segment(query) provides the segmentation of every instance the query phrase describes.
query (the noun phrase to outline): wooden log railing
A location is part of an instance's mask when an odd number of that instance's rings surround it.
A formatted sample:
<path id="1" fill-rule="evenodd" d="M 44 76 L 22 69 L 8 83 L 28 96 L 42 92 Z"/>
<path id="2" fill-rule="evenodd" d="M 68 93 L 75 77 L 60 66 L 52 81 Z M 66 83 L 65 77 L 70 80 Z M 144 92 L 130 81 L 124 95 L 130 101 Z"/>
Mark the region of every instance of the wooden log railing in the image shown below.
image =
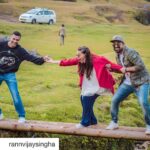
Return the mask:
<path id="1" fill-rule="evenodd" d="M 54 122 L 35 121 L 30 121 L 32 120 L 27 121 L 24 123 L 18 123 L 17 120 L 7 119 L 0 121 L 0 129 L 10 130 L 17 131 L 25 131 L 40 132 L 44 132 L 54 134 L 60 134 L 77 135 L 92 136 L 96 137 L 115 138 L 129 139 L 146 141 L 150 141 L 150 135 L 146 135 L 145 132 L 145 128 L 133 127 L 124 127 L 122 126 L 115 130 L 108 130 L 104 129 L 107 127 L 105 125 L 97 124 L 99 125 L 94 125 L 87 127 L 79 129 L 76 129 L 75 124 L 73 123 Z"/>

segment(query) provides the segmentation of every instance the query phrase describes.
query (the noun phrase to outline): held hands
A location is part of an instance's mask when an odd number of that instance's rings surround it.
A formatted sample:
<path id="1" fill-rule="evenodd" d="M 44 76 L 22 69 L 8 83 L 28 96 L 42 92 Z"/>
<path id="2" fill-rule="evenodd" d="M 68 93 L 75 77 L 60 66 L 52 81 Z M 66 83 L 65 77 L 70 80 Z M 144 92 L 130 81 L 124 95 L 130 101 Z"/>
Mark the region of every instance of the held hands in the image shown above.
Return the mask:
<path id="1" fill-rule="evenodd" d="M 123 67 L 120 69 L 121 73 L 126 74 L 128 76 L 130 76 L 130 73 L 128 69 L 129 68 Z M 109 69 L 107 70 L 112 71 L 111 66 L 111 64 L 107 64 L 105 65 L 106 69 Z"/>
<path id="2" fill-rule="evenodd" d="M 123 67 L 119 70 L 124 74 L 126 73 L 126 69 L 127 68 Z"/>
<path id="3" fill-rule="evenodd" d="M 53 59 L 48 56 L 44 56 L 43 58 L 45 62 L 49 63 L 53 63 Z"/>
<path id="4" fill-rule="evenodd" d="M 55 64 L 59 64 L 60 62 L 60 60 L 54 60 L 48 56 L 44 56 L 43 58 L 45 62 Z"/>
<path id="5" fill-rule="evenodd" d="M 122 67 L 120 71 L 124 74 L 127 74 L 125 75 L 130 77 L 130 74 L 129 69 L 128 71 L 126 67 Z"/>

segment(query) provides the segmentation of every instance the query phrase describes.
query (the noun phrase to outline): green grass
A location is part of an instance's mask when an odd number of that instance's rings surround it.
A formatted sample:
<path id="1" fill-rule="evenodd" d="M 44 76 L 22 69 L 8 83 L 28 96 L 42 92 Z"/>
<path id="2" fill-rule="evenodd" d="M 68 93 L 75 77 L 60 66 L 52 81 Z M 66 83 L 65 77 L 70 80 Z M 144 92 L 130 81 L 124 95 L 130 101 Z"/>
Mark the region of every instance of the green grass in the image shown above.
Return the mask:
<path id="1" fill-rule="evenodd" d="M 84 18 L 85 15 L 88 18 L 95 18 L 100 20 L 103 19 L 96 15 L 94 11 L 94 7 L 101 4 L 97 1 L 93 1 L 89 3 L 81 0 L 76 3 L 72 3 L 64 2 L 43 0 L 45 1 L 38 0 L 36 3 L 38 7 L 40 6 L 44 7 L 49 6 L 57 12 L 58 21 L 57 24 L 51 26 L 47 25 L 36 25 L 16 23 L 9 23 L 4 21 L 0 21 L 0 34 L 5 35 L 9 35 L 15 30 L 21 31 L 22 35 L 21 45 L 27 49 L 35 49 L 43 56 L 48 54 L 55 59 L 59 59 L 72 57 L 76 55 L 76 50 L 79 46 L 86 45 L 95 53 L 105 56 L 115 62 L 115 56 L 110 41 L 113 35 L 117 34 L 121 34 L 124 38 L 128 46 L 137 49 L 144 61 L 148 69 L 150 70 L 149 57 L 150 59 L 149 47 L 150 27 L 141 25 L 136 22 L 131 18 L 126 18 L 127 20 L 131 20 L 131 22 L 125 23 L 118 23 L 114 24 L 102 22 L 98 23 L 95 23 L 90 20 Z M 29 62 L 23 62 L 17 75 L 19 90 L 25 107 L 27 119 L 40 120 L 47 121 L 80 122 L 82 110 L 80 102 L 80 90 L 78 86 L 78 82 L 77 67 L 60 67 L 56 65 L 45 64 L 42 66 L 37 66 Z M 135 97 L 136 96 L 131 96 L 121 104 L 119 116 L 121 125 L 136 126 L 144 126 L 145 124 L 143 119 L 143 115 Z M 108 124 L 110 120 L 110 111 L 111 97 L 99 97 L 94 105 L 95 113 L 100 123 Z M 5 83 L 3 83 L 0 88 L 1 92 L 0 97 L 0 105 L 6 118 L 17 118 L 17 117 L 9 91 Z M 0 4 L 1 12 L 9 13 L 7 11 L 12 11 L 13 16 L 17 16 L 21 13 L 32 7 L 35 7 L 35 0 L 29 0 L 25 1 L 19 0 L 9 1 L 9 4 Z M 126 4 L 118 0 L 110 1 L 110 4 L 104 0 L 100 2 L 103 5 L 111 5 L 122 6 L 123 10 L 132 10 L 134 3 L 139 4 L 140 0 L 134 0 L 134 2 L 126 1 Z M 59 43 L 58 31 L 62 23 L 65 23 L 67 32 L 64 46 L 60 46 Z M 78 16 L 75 20 L 74 16 Z M 114 74 L 115 77 L 119 75 Z M 142 3 L 146 3 L 143 0 Z"/>
<path id="2" fill-rule="evenodd" d="M 129 46 L 134 48 L 138 50 L 147 66 L 150 70 L 149 56 L 150 57 L 149 49 L 149 45 L 150 27 L 143 26 L 139 25 L 114 25 L 100 24 L 102 25 L 94 24 L 86 26 L 70 25 L 67 26 L 67 36 L 65 42 L 65 46 L 59 46 L 59 40 L 58 33 L 59 25 L 48 26 L 48 25 L 13 24 L 7 24 L 7 27 L 5 22 L 0 22 L 0 30 L 9 35 L 13 30 L 18 30 L 23 33 L 21 44 L 24 47 L 28 49 L 36 49 L 42 55 L 48 54 L 55 59 L 67 58 L 72 57 L 76 55 L 76 50 L 78 46 L 85 45 L 91 48 L 93 52 L 107 57 L 114 62 L 114 54 L 110 41 L 111 37 L 115 34 L 120 34 L 124 36 L 125 40 Z M 17 74 L 19 90 L 26 110 L 26 115 L 29 120 L 34 120 L 72 122 L 79 122 L 81 118 L 81 114 L 82 110 L 79 97 L 80 97 L 80 90 L 78 87 L 78 82 L 77 67 L 60 67 L 56 65 L 45 64 L 42 66 L 37 66 L 29 62 L 23 62 Z M 119 116 L 121 125 L 136 126 L 144 126 L 143 115 L 135 97 L 132 96 L 125 101 L 124 101 L 120 108 Z M 109 108 L 110 110 L 111 97 L 99 97 L 96 102 L 94 107 L 96 115 L 100 123 L 107 123 L 110 121 L 110 117 Z M 13 105 L 10 94 L 4 82 L 1 87 L 1 92 L 0 103 L 1 107 L 6 118 L 18 118 Z"/>

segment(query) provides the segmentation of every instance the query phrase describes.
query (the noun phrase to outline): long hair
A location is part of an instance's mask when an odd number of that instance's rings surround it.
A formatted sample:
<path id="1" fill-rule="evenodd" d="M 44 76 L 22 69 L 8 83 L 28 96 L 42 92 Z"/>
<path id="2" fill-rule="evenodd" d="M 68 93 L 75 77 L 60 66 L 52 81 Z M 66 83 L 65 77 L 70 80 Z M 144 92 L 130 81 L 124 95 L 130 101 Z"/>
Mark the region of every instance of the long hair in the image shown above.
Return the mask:
<path id="1" fill-rule="evenodd" d="M 85 73 L 87 78 L 90 79 L 90 76 L 93 69 L 92 56 L 92 55 L 89 48 L 85 46 L 81 46 L 83 47 L 79 47 L 78 50 L 79 51 L 85 55 L 85 63 L 80 63 L 79 61 L 79 74 L 82 75 Z"/>

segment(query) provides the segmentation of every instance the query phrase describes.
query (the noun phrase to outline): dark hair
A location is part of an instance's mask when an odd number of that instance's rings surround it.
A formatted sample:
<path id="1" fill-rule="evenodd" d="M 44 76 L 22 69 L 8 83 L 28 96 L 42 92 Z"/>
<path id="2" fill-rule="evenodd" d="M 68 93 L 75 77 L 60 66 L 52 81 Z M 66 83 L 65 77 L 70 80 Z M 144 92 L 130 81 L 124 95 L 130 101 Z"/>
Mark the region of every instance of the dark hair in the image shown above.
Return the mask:
<path id="1" fill-rule="evenodd" d="M 66 25 L 63 24 L 60 26 L 64 27 Z"/>
<path id="2" fill-rule="evenodd" d="M 92 55 L 89 48 L 85 46 L 81 46 L 83 47 L 79 47 L 78 50 L 79 51 L 84 54 L 85 54 L 85 63 L 80 63 L 79 61 L 79 74 L 82 75 L 85 73 L 87 78 L 90 79 L 90 76 L 93 69 L 92 56 Z"/>
<path id="3" fill-rule="evenodd" d="M 11 33 L 17 36 L 20 36 L 21 38 L 21 33 L 17 31 L 13 31 L 15 32 Z"/>

